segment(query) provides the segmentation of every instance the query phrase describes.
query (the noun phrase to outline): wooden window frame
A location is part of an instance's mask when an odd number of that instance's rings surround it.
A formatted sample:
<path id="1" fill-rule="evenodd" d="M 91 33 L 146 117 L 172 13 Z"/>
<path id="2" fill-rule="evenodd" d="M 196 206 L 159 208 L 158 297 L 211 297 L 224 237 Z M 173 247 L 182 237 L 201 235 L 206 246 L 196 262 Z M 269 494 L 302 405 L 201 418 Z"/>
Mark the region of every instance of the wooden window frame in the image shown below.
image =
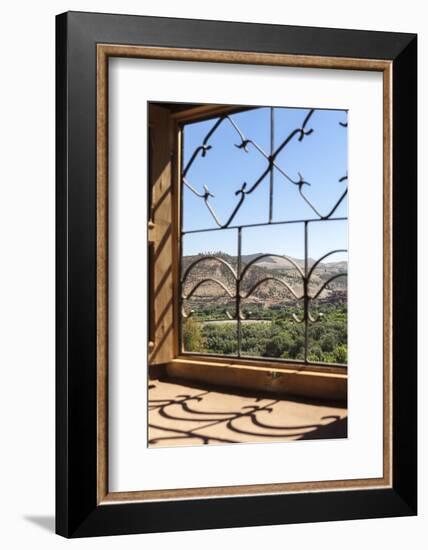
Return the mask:
<path id="1" fill-rule="evenodd" d="M 149 205 L 148 226 L 149 259 L 148 370 L 150 379 L 162 375 L 204 383 L 278 393 L 284 393 L 313 398 L 347 402 L 347 367 L 324 364 L 307 364 L 284 360 L 249 358 L 240 358 L 183 352 L 181 348 L 179 299 L 180 285 L 180 267 L 181 251 L 180 247 L 181 161 L 182 128 L 184 124 L 211 118 L 221 114 L 242 110 L 246 106 L 228 105 L 184 105 L 153 102 L 148 104 L 149 136 L 149 196 L 151 200 Z"/>

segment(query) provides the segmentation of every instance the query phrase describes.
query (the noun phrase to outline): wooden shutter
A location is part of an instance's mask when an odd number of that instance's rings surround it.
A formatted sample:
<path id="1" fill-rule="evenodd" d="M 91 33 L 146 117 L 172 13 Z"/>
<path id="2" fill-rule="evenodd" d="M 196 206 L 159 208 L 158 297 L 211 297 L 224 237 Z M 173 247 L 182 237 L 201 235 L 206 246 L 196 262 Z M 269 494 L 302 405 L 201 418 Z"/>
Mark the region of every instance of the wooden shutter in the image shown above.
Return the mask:
<path id="1" fill-rule="evenodd" d="M 177 338 L 177 328 L 174 321 L 175 317 L 174 306 L 174 278 L 177 270 L 175 264 L 177 256 L 177 232 L 174 226 L 174 210 L 178 208 L 174 203 L 175 198 L 173 176 L 173 162 L 175 142 L 175 126 L 171 118 L 169 110 L 156 105 L 149 105 L 149 209 L 148 218 L 149 276 L 149 366 L 164 364 L 168 363 L 173 357 Z"/>

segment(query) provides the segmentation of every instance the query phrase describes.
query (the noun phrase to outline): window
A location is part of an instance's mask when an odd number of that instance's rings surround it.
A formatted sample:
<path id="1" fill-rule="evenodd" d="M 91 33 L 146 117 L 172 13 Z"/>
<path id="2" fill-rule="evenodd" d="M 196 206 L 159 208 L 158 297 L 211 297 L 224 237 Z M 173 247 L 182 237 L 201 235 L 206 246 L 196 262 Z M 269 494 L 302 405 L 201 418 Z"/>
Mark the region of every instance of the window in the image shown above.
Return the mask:
<path id="1" fill-rule="evenodd" d="M 149 287 L 150 363 L 159 365 L 177 357 L 221 359 L 303 365 L 346 367 L 347 356 L 347 111 L 304 108 L 150 104 L 150 168 L 149 233 L 151 274 Z"/>

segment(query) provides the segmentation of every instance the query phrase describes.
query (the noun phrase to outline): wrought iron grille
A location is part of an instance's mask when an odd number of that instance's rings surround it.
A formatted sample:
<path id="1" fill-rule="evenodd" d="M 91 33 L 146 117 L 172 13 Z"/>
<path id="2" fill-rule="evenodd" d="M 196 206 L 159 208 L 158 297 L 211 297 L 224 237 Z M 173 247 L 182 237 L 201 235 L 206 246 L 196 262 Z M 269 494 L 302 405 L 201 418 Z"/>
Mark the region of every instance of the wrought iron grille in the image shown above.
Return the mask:
<path id="1" fill-rule="evenodd" d="M 235 266 L 220 255 L 212 254 L 199 257 L 184 267 L 182 258 L 180 285 L 180 303 L 181 325 L 194 313 L 188 306 L 191 299 L 207 284 L 216 285 L 234 304 L 232 313 L 226 308 L 224 312 L 228 319 L 236 321 L 236 333 L 237 343 L 235 357 L 246 357 L 242 352 L 242 323 L 246 318 L 242 310 L 242 302 L 249 298 L 263 285 L 268 282 L 281 287 L 301 308 L 301 314 L 291 313 L 291 321 L 303 326 L 304 340 L 304 357 L 293 361 L 304 363 L 319 363 L 309 360 L 309 327 L 315 323 L 322 323 L 323 315 L 314 311 L 313 304 L 336 278 L 348 276 L 346 271 L 334 274 L 315 289 L 311 288 L 312 278 L 324 261 L 334 254 L 348 252 L 345 248 L 331 250 L 312 262 L 308 254 L 308 229 L 313 224 L 346 221 L 348 216 L 334 216 L 339 207 L 346 199 L 348 190 L 347 185 L 348 175 L 344 174 L 337 182 L 342 186 L 332 207 L 324 212 L 309 197 L 305 190 L 314 183 L 306 181 L 301 172 L 294 178 L 280 163 L 278 157 L 293 141 L 299 143 L 307 139 L 318 130 L 312 123 L 316 109 L 302 109 L 302 121 L 300 126 L 293 129 L 279 144 L 275 145 L 276 113 L 279 108 L 269 107 L 269 120 L 270 148 L 266 151 L 253 139 L 247 136 L 238 125 L 234 114 L 226 114 L 213 118 L 211 127 L 183 166 L 181 176 L 181 198 L 183 202 L 183 190 L 188 189 L 194 196 L 199 198 L 215 223 L 215 227 L 204 227 L 186 230 L 181 225 L 181 251 L 184 236 L 227 229 L 236 231 L 237 258 Z M 236 200 L 229 215 L 222 220 L 212 203 L 214 195 L 205 183 L 191 181 L 190 173 L 195 164 L 204 160 L 213 148 L 213 137 L 222 125 L 228 125 L 234 130 L 237 142 L 233 145 L 243 153 L 243 162 L 251 147 L 264 161 L 264 167 L 251 183 L 244 182 L 233 192 Z M 242 260 L 242 241 L 244 231 L 249 228 L 286 225 L 284 224 L 300 224 L 303 232 L 304 252 L 303 262 L 299 263 L 290 256 L 270 253 L 262 254 L 244 264 Z M 283 184 L 293 187 L 301 200 L 310 208 L 312 216 L 300 219 L 274 219 L 273 210 L 275 197 L 274 192 L 277 179 Z M 261 261 L 274 257 L 279 258 L 294 269 L 302 289 L 299 293 L 283 278 L 270 275 L 260 278 L 247 290 L 243 284 L 248 273 Z M 238 212 L 259 186 L 266 182 L 268 197 L 268 215 L 265 221 L 256 223 L 234 224 Z M 189 287 L 190 276 L 198 265 L 205 262 L 218 263 L 227 274 L 228 283 L 211 276 L 204 276 Z M 348 124 L 343 110 L 343 120 L 336 123 L 346 130 Z M 180 338 L 183 345 L 181 332 Z"/>

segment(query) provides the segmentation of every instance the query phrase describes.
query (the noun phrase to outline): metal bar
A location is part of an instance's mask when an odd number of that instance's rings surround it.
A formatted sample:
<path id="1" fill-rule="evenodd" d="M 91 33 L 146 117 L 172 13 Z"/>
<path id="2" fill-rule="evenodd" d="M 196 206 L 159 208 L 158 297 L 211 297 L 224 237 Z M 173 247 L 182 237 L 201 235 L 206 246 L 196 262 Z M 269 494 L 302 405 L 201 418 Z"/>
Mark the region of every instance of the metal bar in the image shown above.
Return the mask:
<path id="1" fill-rule="evenodd" d="M 243 227 L 247 228 L 260 227 L 271 225 L 278 225 L 309 222 L 341 221 L 347 221 L 348 217 L 335 217 L 337 218 L 319 219 L 321 218 L 306 219 L 290 220 L 278 221 L 274 221 L 270 223 L 266 222 L 257 223 L 241 225 L 230 226 L 226 228 L 222 227 L 217 227 L 200 229 L 192 230 L 182 231 L 182 235 L 200 233 L 212 231 L 227 230 L 231 230 L 238 229 Z"/>
<path id="2" fill-rule="evenodd" d="M 273 218 L 273 194 L 274 176 L 274 172 L 271 165 L 270 171 L 269 192 L 269 223 L 271 223 Z M 270 159 L 274 158 L 273 157 L 274 149 L 274 109 L 272 106 L 270 109 Z"/>
<path id="3" fill-rule="evenodd" d="M 211 282 L 215 284 L 225 291 L 226 294 L 231 298 L 235 298 L 235 297 L 223 283 L 217 279 L 210 277 L 202 279 L 191 289 L 191 291 L 187 294 L 182 293 L 182 299 L 189 299 L 193 296 L 197 289 L 203 285 L 208 282 Z"/>
<path id="4" fill-rule="evenodd" d="M 308 279 L 309 279 L 316 268 L 322 261 L 328 257 L 337 253 L 348 253 L 347 249 L 335 249 L 323 255 L 314 262 L 311 267 L 308 274 Z"/>
<path id="5" fill-rule="evenodd" d="M 305 221 L 304 226 L 304 271 L 305 275 L 303 281 L 303 286 L 304 296 L 303 300 L 304 306 L 304 362 L 307 363 L 308 361 L 308 325 L 309 321 L 308 316 L 308 276 L 308 223 L 309 222 Z"/>
<path id="6" fill-rule="evenodd" d="M 334 280 L 340 277 L 348 276 L 347 275 L 347 273 L 340 273 L 331 277 L 321 286 L 313 297 L 311 297 L 311 299 L 316 300 L 318 297 L 327 286 Z"/>
<path id="7" fill-rule="evenodd" d="M 287 363 L 299 365 L 302 365 L 302 360 L 289 358 L 285 359 L 280 357 L 268 357 L 268 358 L 252 355 L 241 354 L 240 359 L 250 359 L 253 361 L 263 361 L 265 360 L 270 363 L 276 363 L 280 364 Z M 216 359 L 224 359 L 225 363 L 238 358 L 233 355 L 229 355 L 225 356 L 218 353 L 208 352 L 201 353 L 200 351 L 196 352 L 186 351 L 181 354 L 192 357 L 200 358 L 207 355 Z M 340 367 L 347 368 L 347 364 L 339 363 L 335 363 L 315 361 L 308 361 L 308 365 L 312 365 L 330 367 Z"/>
<path id="8" fill-rule="evenodd" d="M 260 184 L 269 172 L 271 183 L 269 188 L 273 188 L 273 169 L 274 167 L 291 183 L 298 186 L 300 192 L 303 185 L 311 185 L 304 180 L 303 176 L 299 173 L 299 178 L 295 180 L 276 164 L 275 160 L 279 153 L 297 136 L 299 142 L 314 131 L 312 128 L 306 131 L 306 125 L 314 113 L 314 109 L 310 109 L 300 128 L 293 129 L 285 140 L 275 150 L 273 146 L 273 107 L 271 107 L 271 144 L 269 157 L 267 156 L 259 145 L 251 139 L 247 139 L 237 125 L 230 116 L 226 115 L 218 117 L 214 124 L 205 136 L 201 144 L 193 152 L 182 173 L 182 181 L 195 195 L 204 200 L 205 204 L 218 226 L 225 228 L 229 226 L 238 211 L 244 202 L 246 196 L 252 193 Z M 200 156 L 205 157 L 208 151 L 212 149 L 212 145 L 208 144 L 211 138 L 223 121 L 228 121 L 238 134 L 241 143 L 235 146 L 247 153 L 249 144 L 252 144 L 267 161 L 267 167 L 257 179 L 248 187 L 246 182 L 234 194 L 240 197 L 226 223 L 221 223 L 214 209 L 210 203 L 209 198 L 214 197 L 205 184 L 203 193 L 196 190 L 189 182 L 186 178 L 188 172 L 195 161 Z M 311 203 L 303 194 L 302 196 L 317 215 L 322 218 L 327 216 L 322 216 Z M 269 220 L 271 217 L 272 205 L 270 205 L 270 213 Z"/>
<path id="9" fill-rule="evenodd" d="M 241 278 L 243 278 L 245 274 L 253 265 L 257 263 L 261 260 L 268 257 L 273 258 L 279 258 L 283 259 L 295 268 L 302 277 L 304 275 L 302 270 L 298 264 L 292 259 L 284 255 L 277 254 L 271 253 L 266 253 L 268 254 L 263 254 L 255 258 L 246 264 L 245 268 L 242 272 Z"/>
<path id="10" fill-rule="evenodd" d="M 242 243 L 242 229 L 240 226 L 237 230 L 237 268 L 236 291 L 236 308 L 237 330 L 237 356 L 240 357 L 241 353 L 241 343 L 242 339 L 241 328 L 241 298 L 240 294 L 241 276 L 241 265 Z"/>
<path id="11" fill-rule="evenodd" d="M 239 297 L 246 299 L 250 297 L 258 287 L 268 281 L 274 281 L 286 288 L 289 293 L 297 300 L 304 298 L 304 296 L 298 296 L 290 286 L 288 283 L 277 277 L 268 276 L 264 278 L 257 281 L 245 295 Z"/>
<path id="12" fill-rule="evenodd" d="M 199 258 L 191 263 L 187 268 L 185 272 L 181 277 L 182 283 L 184 284 L 191 270 L 197 265 L 202 262 L 207 261 L 215 261 L 225 266 L 235 279 L 238 277 L 234 269 L 228 262 L 221 258 L 215 255 L 205 256 L 206 257 Z"/>

